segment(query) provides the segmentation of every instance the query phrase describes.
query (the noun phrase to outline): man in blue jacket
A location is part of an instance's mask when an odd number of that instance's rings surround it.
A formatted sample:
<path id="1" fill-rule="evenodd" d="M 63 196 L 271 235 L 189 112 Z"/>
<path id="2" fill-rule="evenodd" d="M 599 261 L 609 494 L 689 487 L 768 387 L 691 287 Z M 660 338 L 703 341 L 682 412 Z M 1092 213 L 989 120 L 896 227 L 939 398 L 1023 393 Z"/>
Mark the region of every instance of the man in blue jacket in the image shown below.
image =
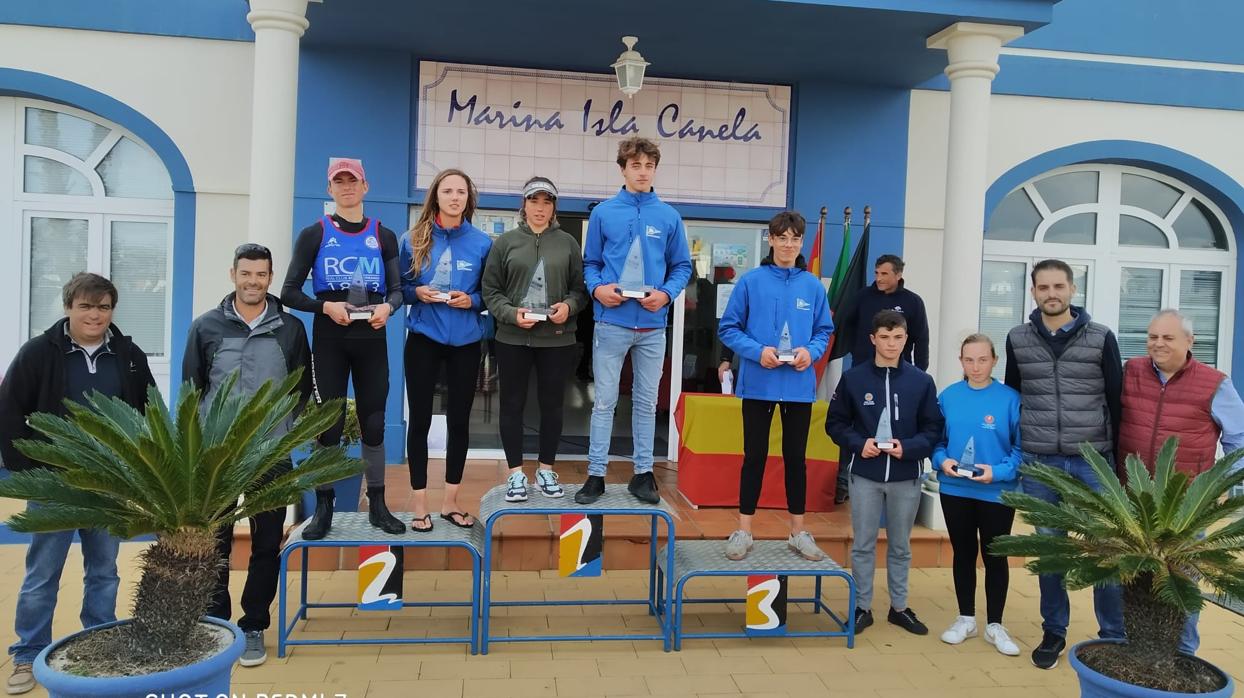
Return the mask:
<path id="1" fill-rule="evenodd" d="M 593 364 L 595 400 L 591 416 L 588 479 L 574 497 L 580 505 L 595 502 L 604 492 L 604 481 L 621 370 L 628 352 L 631 356 L 633 374 L 632 419 L 634 474 L 627 489 L 641 501 L 655 505 L 660 500 L 652 470 L 656 407 L 666 344 L 667 307 L 691 278 L 691 262 L 683 224 L 678 212 L 658 198 L 652 188 L 661 154 L 655 142 L 636 136 L 620 142 L 617 159 L 624 182 L 621 192 L 593 209 L 588 222 L 584 254 L 585 283 L 594 300 Z M 642 273 L 642 297 L 636 299 L 630 279 L 637 273 Z M 632 248 L 639 250 L 642 263 L 633 260 L 625 277 Z"/>
<path id="2" fill-rule="evenodd" d="M 842 465 L 849 470 L 853 540 L 851 553 L 852 573 L 858 586 L 858 603 L 855 615 L 856 633 L 873 624 L 872 601 L 877 536 L 883 512 L 886 518 L 887 546 L 887 580 L 891 602 L 888 621 L 916 635 L 927 635 L 928 629 L 907 605 L 908 575 L 911 560 L 910 535 L 920 500 L 922 461 L 931 455 L 943 432 L 944 420 L 938 404 L 935 383 L 929 375 L 902 359 L 908 334 L 905 315 L 893 310 L 882 310 L 874 315 L 870 337 L 876 353 L 871 362 L 851 367 L 838 383 L 826 420 L 826 432 L 840 448 Z"/>

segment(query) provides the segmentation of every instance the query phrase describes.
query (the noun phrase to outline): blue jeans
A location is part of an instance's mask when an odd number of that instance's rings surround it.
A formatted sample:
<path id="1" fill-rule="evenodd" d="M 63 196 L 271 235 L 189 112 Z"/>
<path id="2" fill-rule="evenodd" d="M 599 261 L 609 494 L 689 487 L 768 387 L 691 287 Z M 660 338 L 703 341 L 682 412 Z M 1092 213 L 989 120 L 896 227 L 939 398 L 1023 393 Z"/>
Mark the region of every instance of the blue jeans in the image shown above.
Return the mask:
<path id="1" fill-rule="evenodd" d="M 648 473 L 653 470 L 653 450 L 657 400 L 665 353 L 666 338 L 664 329 L 638 331 L 598 321 L 595 325 L 592 350 L 595 399 L 591 416 L 588 476 L 604 476 L 611 442 L 614 413 L 617 402 L 620 376 L 627 353 L 631 354 L 633 378 L 632 404 L 633 461 L 635 474 Z"/>
<path id="2" fill-rule="evenodd" d="M 1040 609 L 1043 620 L 1043 630 L 1065 638 L 1070 618 L 1070 605 L 1062 574 L 1039 575 Z M 1094 607 L 1099 627 L 1099 637 L 1103 639 L 1123 639 L 1125 635 L 1123 622 L 1121 590 L 1118 585 L 1100 585 L 1094 587 Z M 1027 463 L 1038 462 L 1058 469 L 1087 484 L 1096 491 L 1101 489 L 1101 484 L 1091 466 L 1080 456 L 1034 454 L 1024 451 L 1023 462 Z M 1022 492 L 1048 502 L 1056 503 L 1061 500 L 1055 492 L 1043 484 L 1027 478 L 1021 478 Z M 1065 535 L 1064 531 L 1038 527 L 1038 533 L 1054 535 Z M 1107 453 L 1105 457 L 1112 462 L 1111 456 Z"/>
<path id="3" fill-rule="evenodd" d="M 32 663 L 39 652 L 52 641 L 51 630 L 61 576 L 74 536 L 74 530 L 33 534 L 26 557 L 26 569 L 15 612 L 15 631 L 18 641 L 8 648 L 16 663 Z M 98 529 L 82 529 L 77 532 L 80 538 L 85 571 L 82 609 L 80 619 L 84 628 L 114 621 L 119 578 L 117 571 L 117 561 L 120 539 Z M 38 506 L 30 503 L 29 508 Z"/>

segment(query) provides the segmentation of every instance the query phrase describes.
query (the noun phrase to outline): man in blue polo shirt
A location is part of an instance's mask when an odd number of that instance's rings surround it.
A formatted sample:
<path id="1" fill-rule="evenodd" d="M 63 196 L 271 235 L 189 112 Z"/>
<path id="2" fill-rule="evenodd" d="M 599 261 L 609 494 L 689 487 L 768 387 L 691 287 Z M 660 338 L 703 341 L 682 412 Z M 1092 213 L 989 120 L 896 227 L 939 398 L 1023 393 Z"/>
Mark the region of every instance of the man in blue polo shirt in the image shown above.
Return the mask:
<path id="1" fill-rule="evenodd" d="M 588 222 L 584 254 L 585 282 L 594 300 L 593 368 L 595 383 L 595 400 L 591 416 L 588 479 L 574 497 L 580 505 L 595 502 L 604 492 L 604 481 L 621 370 L 629 352 L 633 369 L 632 418 L 634 474 L 627 489 L 641 501 L 655 505 L 660 500 L 652 470 L 657 398 L 666 347 L 667 307 L 691 278 L 691 261 L 683 224 L 678 212 L 659 199 L 652 188 L 661 154 L 655 142 L 637 136 L 620 142 L 617 159 L 624 182 L 621 192 L 594 208 Z"/>

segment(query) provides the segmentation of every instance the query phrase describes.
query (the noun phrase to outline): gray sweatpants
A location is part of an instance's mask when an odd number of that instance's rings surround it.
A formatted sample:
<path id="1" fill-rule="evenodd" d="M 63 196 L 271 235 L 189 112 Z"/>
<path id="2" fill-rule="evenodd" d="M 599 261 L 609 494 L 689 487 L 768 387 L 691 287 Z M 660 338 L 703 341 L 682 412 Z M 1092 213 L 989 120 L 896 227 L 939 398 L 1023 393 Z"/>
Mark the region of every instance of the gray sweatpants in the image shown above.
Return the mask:
<path id="1" fill-rule="evenodd" d="M 872 608 L 877 539 L 883 511 L 886 519 L 887 545 L 887 583 L 893 610 L 907 609 L 908 579 L 911 558 L 910 537 L 919 505 L 921 487 L 919 479 L 881 483 L 851 474 L 850 481 L 850 502 L 853 537 L 851 555 L 852 571 L 857 587 L 858 607 L 867 610 Z"/>

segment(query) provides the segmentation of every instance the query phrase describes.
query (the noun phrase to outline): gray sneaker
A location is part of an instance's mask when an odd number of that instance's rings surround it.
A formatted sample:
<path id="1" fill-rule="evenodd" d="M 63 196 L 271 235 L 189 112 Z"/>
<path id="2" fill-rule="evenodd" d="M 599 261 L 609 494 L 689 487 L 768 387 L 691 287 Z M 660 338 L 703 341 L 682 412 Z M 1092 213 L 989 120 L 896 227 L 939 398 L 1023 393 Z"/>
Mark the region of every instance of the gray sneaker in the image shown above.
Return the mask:
<path id="1" fill-rule="evenodd" d="M 247 631 L 245 634 L 245 649 L 239 660 L 240 665 L 246 667 L 252 667 L 261 665 L 266 662 L 267 656 L 265 648 L 263 631 Z"/>
<path id="2" fill-rule="evenodd" d="M 753 546 L 753 539 L 752 535 L 742 530 L 737 530 L 731 534 L 726 543 L 725 556 L 730 560 L 736 561 L 743 560 L 751 550 Z"/>
<path id="3" fill-rule="evenodd" d="M 810 561 L 818 561 L 822 560 L 826 557 L 824 553 L 817 545 L 812 535 L 806 531 L 801 531 L 791 535 L 788 539 L 788 547 L 797 554 L 803 558 Z"/>
<path id="4" fill-rule="evenodd" d="M 10 695 L 24 694 L 34 689 L 37 683 L 33 675 L 32 664 L 28 663 L 16 663 L 6 685 L 6 692 Z"/>

